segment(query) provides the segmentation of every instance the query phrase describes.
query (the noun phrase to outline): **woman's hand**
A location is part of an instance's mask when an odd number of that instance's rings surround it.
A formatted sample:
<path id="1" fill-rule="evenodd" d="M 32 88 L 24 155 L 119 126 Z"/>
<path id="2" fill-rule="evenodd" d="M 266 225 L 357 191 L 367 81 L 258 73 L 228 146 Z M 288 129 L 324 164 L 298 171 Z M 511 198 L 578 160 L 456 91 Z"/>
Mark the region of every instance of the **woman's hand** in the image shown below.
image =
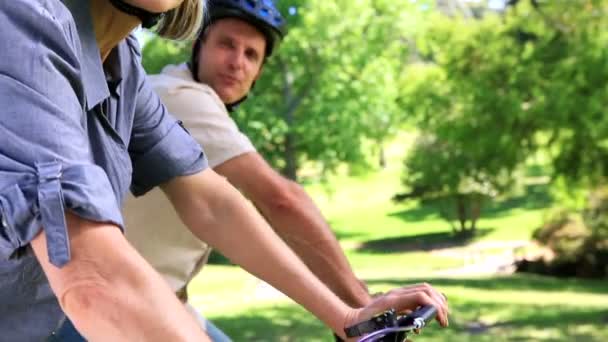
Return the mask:
<path id="1" fill-rule="evenodd" d="M 380 313 L 393 308 L 399 313 L 412 311 L 418 307 L 428 305 L 434 306 L 437 310 L 436 320 L 444 327 L 448 326 L 448 306 L 446 297 L 430 285 L 426 283 L 423 283 L 390 290 L 385 294 L 375 297 L 371 303 L 364 307 L 359 309 L 354 309 L 346 316 L 344 327 L 349 327 L 361 322 L 365 321 Z M 342 336 L 345 332 L 340 332 Z"/>

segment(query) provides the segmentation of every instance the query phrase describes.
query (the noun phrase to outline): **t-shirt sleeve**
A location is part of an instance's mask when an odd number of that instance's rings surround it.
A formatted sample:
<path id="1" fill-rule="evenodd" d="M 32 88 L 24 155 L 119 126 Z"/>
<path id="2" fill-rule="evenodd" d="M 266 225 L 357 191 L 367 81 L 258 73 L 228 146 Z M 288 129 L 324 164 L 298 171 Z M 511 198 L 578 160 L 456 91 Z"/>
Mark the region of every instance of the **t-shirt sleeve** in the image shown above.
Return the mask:
<path id="1" fill-rule="evenodd" d="M 203 147 L 210 166 L 215 167 L 235 157 L 255 150 L 249 138 L 241 132 L 234 121 L 228 114 L 222 104 L 215 99 L 210 90 L 206 90 L 201 88 L 185 86 L 167 90 L 157 89 L 163 100 L 167 105 L 169 109 L 184 125 L 197 142 Z"/>
<path id="2" fill-rule="evenodd" d="M 135 117 L 129 150 L 133 164 L 133 178 L 131 190 L 136 197 L 144 194 L 154 187 L 163 183 L 175 177 L 197 173 L 208 167 L 207 160 L 200 146 L 174 117 L 170 115 L 158 96 L 152 89 L 147 80 L 143 68 L 139 65 L 138 70 L 141 75 L 141 81 L 138 88 Z"/>

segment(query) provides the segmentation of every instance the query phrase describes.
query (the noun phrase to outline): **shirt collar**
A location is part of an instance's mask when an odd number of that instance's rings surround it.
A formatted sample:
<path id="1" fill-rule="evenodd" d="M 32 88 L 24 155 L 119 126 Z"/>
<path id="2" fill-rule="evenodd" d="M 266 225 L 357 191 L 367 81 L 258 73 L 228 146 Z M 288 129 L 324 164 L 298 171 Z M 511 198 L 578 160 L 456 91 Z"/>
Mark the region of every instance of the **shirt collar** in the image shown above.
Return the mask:
<path id="1" fill-rule="evenodd" d="M 123 75 L 122 74 L 122 60 L 119 47 L 116 47 L 111 51 L 106 60 L 104 64 L 105 76 L 106 83 L 111 94 L 117 97 L 120 93 L 119 89 L 122 82 Z"/>
<path id="2" fill-rule="evenodd" d="M 77 28 L 81 46 L 81 69 L 86 99 L 86 104 L 87 110 L 91 110 L 95 106 L 109 96 L 109 90 L 106 81 L 106 79 L 102 65 L 99 48 L 96 41 L 92 18 L 90 12 L 90 4 L 88 0 L 62 0 L 72 14 Z"/>

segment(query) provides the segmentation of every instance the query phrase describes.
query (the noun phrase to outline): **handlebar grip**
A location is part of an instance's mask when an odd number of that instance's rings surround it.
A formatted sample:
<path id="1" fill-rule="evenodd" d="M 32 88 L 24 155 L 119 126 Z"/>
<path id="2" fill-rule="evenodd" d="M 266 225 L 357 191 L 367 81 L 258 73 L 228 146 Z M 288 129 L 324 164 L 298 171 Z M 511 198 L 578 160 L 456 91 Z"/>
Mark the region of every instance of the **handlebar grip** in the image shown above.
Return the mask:
<path id="1" fill-rule="evenodd" d="M 399 318 L 397 322 L 399 326 L 413 325 L 418 329 L 423 327 L 431 320 L 436 316 L 437 312 L 436 308 L 432 305 L 428 305 L 419 308 L 410 314 L 406 316 Z"/>
<path id="2" fill-rule="evenodd" d="M 417 310 L 413 313 L 414 318 L 418 317 L 422 318 L 426 323 L 436 317 L 437 311 L 435 307 L 431 305 L 427 305 Z"/>

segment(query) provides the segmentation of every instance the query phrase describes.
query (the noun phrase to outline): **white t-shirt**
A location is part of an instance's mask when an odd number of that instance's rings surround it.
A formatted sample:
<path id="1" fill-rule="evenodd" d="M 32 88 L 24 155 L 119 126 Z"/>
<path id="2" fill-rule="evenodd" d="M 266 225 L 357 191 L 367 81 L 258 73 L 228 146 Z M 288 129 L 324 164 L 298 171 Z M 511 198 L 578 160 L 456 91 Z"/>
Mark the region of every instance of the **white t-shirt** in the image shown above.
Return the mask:
<path id="1" fill-rule="evenodd" d="M 182 224 L 170 202 L 160 189 L 156 188 L 140 198 L 129 197 L 125 202 L 123 213 L 125 221 L 126 237 L 150 264 L 166 278 L 174 292 L 182 289 L 200 270 L 207 260 L 212 249 L 197 238 Z M 215 167 L 230 159 L 255 150 L 249 139 L 239 131 L 238 127 L 230 117 L 224 105 L 216 93 L 208 86 L 194 81 L 187 66 L 183 64 L 178 66 L 173 65 L 165 67 L 160 75 L 149 76 L 149 81 L 170 111 L 202 146 L 211 167 Z"/>

